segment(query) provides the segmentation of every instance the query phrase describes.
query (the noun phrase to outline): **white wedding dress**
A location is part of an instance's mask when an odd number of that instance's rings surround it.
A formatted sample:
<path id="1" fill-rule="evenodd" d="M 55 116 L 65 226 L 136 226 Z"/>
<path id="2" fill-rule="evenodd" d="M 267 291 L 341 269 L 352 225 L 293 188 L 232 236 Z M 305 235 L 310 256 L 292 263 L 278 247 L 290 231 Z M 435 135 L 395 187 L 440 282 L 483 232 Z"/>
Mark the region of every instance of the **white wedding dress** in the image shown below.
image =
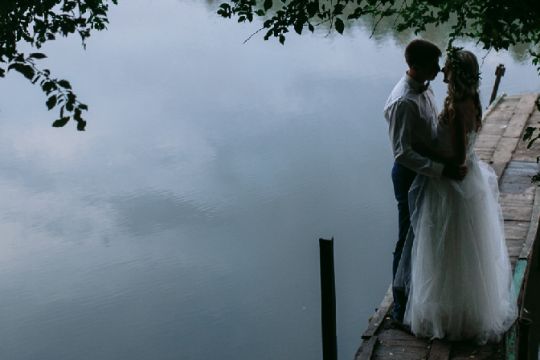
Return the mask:
<path id="1" fill-rule="evenodd" d="M 482 343 L 498 340 L 517 318 L 517 307 L 512 285 L 511 267 L 505 242 L 503 217 L 498 200 L 499 194 L 496 175 L 488 165 L 478 159 L 474 151 L 475 131 L 467 135 L 466 165 L 469 171 L 462 182 L 442 178 L 438 179 L 417 175 L 409 193 L 409 202 L 411 209 L 411 228 L 414 233 L 410 255 L 410 272 L 408 298 L 404 321 L 417 336 L 455 340 L 467 339 Z M 452 151 L 450 132 L 446 126 L 440 124 L 437 130 L 438 149 Z"/>

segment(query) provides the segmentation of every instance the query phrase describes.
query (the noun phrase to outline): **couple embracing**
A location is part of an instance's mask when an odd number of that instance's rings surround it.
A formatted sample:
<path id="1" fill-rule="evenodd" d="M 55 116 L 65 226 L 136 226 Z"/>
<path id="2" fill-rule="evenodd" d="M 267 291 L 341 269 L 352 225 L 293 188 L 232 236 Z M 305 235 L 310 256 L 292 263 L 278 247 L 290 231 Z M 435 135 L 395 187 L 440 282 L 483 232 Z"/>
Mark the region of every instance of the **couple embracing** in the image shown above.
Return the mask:
<path id="1" fill-rule="evenodd" d="M 498 200 L 499 194 L 496 175 L 488 165 L 478 159 L 474 151 L 475 139 L 482 125 L 482 110 L 479 98 L 479 66 L 475 55 L 468 51 L 451 47 L 442 71 L 448 88 L 443 110 L 439 115 L 429 82 L 435 79 L 441 70 L 439 66 L 440 49 L 428 41 L 416 39 L 406 47 L 405 54 L 408 70 L 392 91 L 383 110 L 389 125 L 389 133 L 395 160 L 392 172 L 392 179 L 399 212 L 399 234 L 393 261 L 393 288 L 394 304 L 392 312 L 394 324 L 408 329 L 417 336 L 453 340 L 471 340 L 481 343 L 498 340 L 517 318 L 517 305 L 512 289 L 511 267 L 505 243 L 502 213 Z"/>

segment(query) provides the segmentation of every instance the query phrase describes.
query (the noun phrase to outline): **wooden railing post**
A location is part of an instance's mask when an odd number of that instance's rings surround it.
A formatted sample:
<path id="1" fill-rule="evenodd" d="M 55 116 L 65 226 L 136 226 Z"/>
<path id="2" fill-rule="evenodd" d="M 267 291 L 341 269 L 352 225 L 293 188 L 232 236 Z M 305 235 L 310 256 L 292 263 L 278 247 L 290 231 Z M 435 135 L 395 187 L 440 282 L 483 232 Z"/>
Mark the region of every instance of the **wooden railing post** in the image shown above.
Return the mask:
<path id="1" fill-rule="evenodd" d="M 321 293 L 321 311 L 322 327 L 323 349 L 323 360 L 337 360 L 337 345 L 336 322 L 335 278 L 334 271 L 333 246 L 333 238 L 330 240 L 319 238 L 320 254 Z"/>
<path id="2" fill-rule="evenodd" d="M 489 102 L 490 104 L 496 99 L 499 86 L 501 78 L 505 73 L 505 67 L 503 64 L 499 64 L 496 69 L 495 73 L 496 77 L 490 100 Z"/>

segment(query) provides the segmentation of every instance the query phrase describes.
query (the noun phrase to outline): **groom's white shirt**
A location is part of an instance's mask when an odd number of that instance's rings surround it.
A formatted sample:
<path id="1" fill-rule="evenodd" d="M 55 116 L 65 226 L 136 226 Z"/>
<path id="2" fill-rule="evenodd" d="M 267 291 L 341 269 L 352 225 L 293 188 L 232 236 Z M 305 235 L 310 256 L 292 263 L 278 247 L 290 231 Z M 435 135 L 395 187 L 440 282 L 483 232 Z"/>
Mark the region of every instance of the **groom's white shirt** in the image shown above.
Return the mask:
<path id="1" fill-rule="evenodd" d="M 395 161 L 404 166 L 418 173 L 432 177 L 440 177 L 445 166 L 420 154 L 413 149 L 412 145 L 418 143 L 432 145 L 435 139 L 438 112 L 435 103 L 433 91 L 430 86 L 422 92 L 424 85 L 416 81 L 407 74 L 395 85 L 384 107 L 384 115 L 389 125 L 389 133 Z"/>

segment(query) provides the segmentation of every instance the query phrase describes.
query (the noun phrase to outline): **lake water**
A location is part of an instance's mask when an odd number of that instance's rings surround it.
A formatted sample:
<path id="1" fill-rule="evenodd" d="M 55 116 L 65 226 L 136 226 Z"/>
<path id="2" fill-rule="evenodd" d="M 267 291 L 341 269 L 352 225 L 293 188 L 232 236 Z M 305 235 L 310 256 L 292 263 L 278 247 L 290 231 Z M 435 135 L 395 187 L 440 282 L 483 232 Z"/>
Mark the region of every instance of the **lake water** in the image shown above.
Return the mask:
<path id="1" fill-rule="evenodd" d="M 48 43 L 46 64 L 57 76 L 68 78 L 83 101 L 89 104 L 87 132 L 77 133 L 72 123 L 62 130 L 49 127 L 57 114 L 46 111 L 41 91 L 15 73 L 0 82 L 0 165 L 3 171 L 0 180 L 0 247 L 0 358 L 14 360 L 107 359 L 321 359 L 318 237 L 334 237 L 339 349 L 340 359 L 352 358 L 368 318 L 383 296 L 391 277 L 391 256 L 397 232 L 397 218 L 389 172 L 393 162 L 381 109 L 390 90 L 405 71 L 402 56 L 404 42 L 387 35 L 369 39 L 369 27 L 347 28 L 345 36 L 321 33 L 299 37 L 292 33 L 285 45 L 255 37 L 245 45 L 241 42 L 257 29 L 257 24 L 239 25 L 214 15 L 217 2 L 129 0 L 111 9 L 109 31 L 93 35 L 84 52 L 75 38 Z M 511 93 L 540 90 L 536 69 L 506 54 L 491 52 L 484 59 L 482 97 L 485 103 L 494 80 L 494 69 L 501 61 L 508 68 L 499 91 Z M 445 91 L 440 78 L 433 85 L 441 105 Z"/>

